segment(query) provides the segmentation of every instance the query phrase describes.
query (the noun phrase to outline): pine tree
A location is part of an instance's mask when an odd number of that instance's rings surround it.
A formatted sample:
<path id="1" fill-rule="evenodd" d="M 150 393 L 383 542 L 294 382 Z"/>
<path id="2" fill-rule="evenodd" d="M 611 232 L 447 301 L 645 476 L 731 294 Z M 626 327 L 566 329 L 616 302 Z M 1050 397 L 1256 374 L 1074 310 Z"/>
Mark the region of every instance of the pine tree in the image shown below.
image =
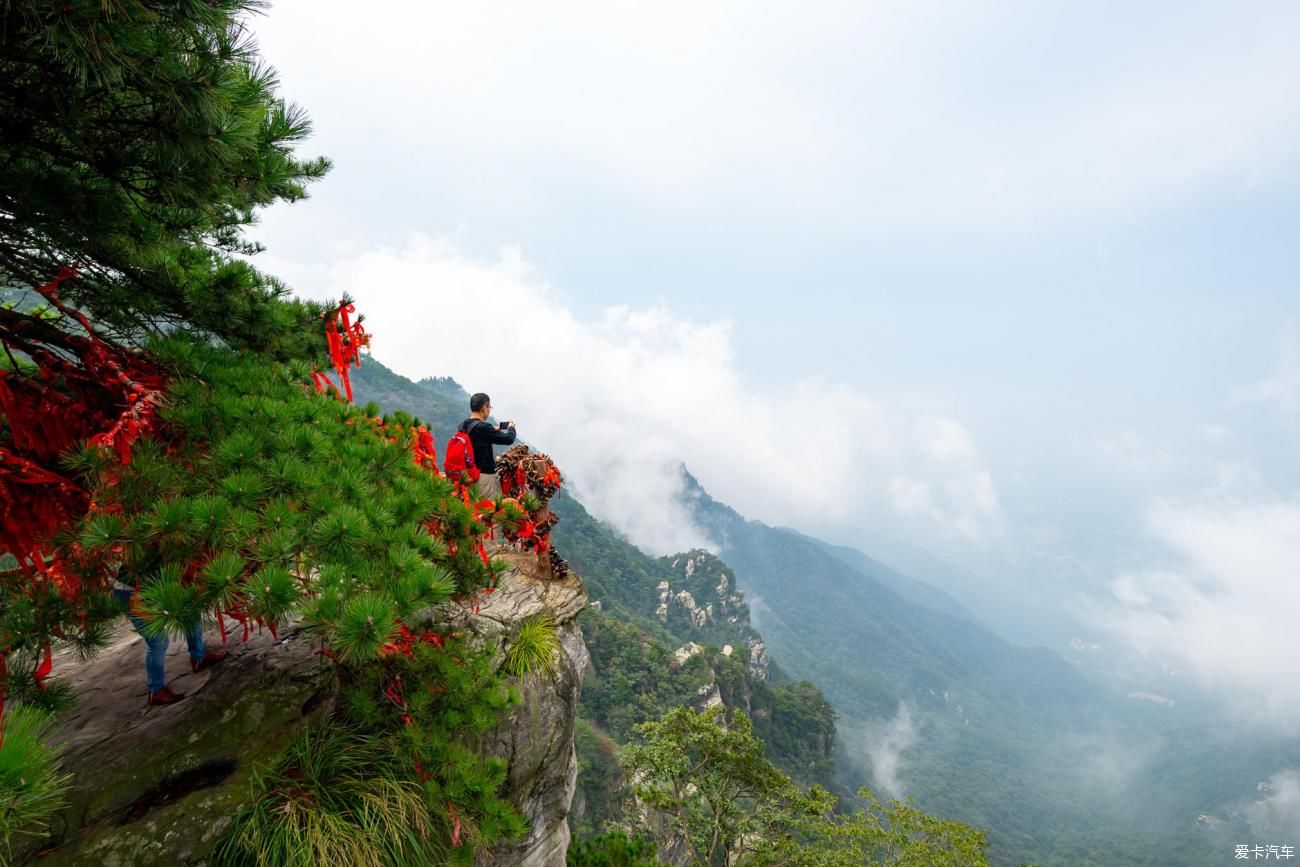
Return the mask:
<path id="1" fill-rule="evenodd" d="M 275 72 L 259 60 L 246 25 L 247 15 L 263 5 L 255 0 L 71 0 L 58 3 L 11 0 L 0 11 L 0 285 L 27 289 L 45 284 L 65 265 L 79 264 L 78 279 L 66 287 L 67 299 L 89 313 L 113 336 L 130 339 L 176 327 L 202 329 L 236 348 L 250 348 L 282 358 L 309 358 L 318 352 L 321 306 L 289 299 L 285 287 L 234 255 L 258 249 L 241 236 L 260 206 L 303 198 L 306 184 L 325 175 L 327 159 L 299 159 L 292 150 L 311 130 L 305 112 L 277 97 Z M 10 332 L 31 330 L 30 319 L 0 311 L 0 326 Z"/>
<path id="2" fill-rule="evenodd" d="M 0 686 L 0 699 L 55 708 L 70 698 L 51 675 L 50 648 L 63 642 L 93 653 L 121 616 L 107 591 L 115 579 L 139 587 L 132 604 L 147 633 L 183 633 L 200 620 L 243 634 L 298 618 L 336 664 L 344 700 L 329 727 L 308 732 L 264 775 L 254 802 L 223 850 L 226 863 L 241 863 L 267 841 L 313 840 L 320 853 L 365 852 L 354 863 L 407 863 L 410 852 L 444 852 L 464 863 L 483 845 L 524 832 L 524 822 L 496 794 L 505 769 L 455 740 L 456 733 L 485 731 L 517 696 L 492 666 L 493 656 L 420 628 L 418 613 L 494 586 L 502 570 L 481 545 L 489 521 L 516 531 L 522 512 L 476 501 L 432 467 L 431 438 L 417 419 L 351 406 L 346 371 L 367 339 L 348 304 L 303 303 L 241 257 L 259 250 L 241 234 L 262 206 L 298 200 L 330 164 L 295 155 L 310 126 L 304 113 L 277 96 L 274 72 L 259 59 L 245 25 L 256 0 L 69 0 L 59 3 L 12 0 L 0 7 L 0 287 L 12 301 L 0 306 Z M 0 777 L 0 798 L 30 824 L 50 815 L 63 782 L 26 723 L 0 744 L 0 768 L 32 768 L 42 779 Z M 294 800 L 305 767 L 338 798 Z M 406 828 L 407 849 L 383 841 L 396 825 Z M 337 386 L 315 367 L 333 367 L 342 377 Z M 291 844 L 280 863 L 293 863 L 302 850 Z M 266 809 L 292 802 L 304 810 Z"/>
<path id="3" fill-rule="evenodd" d="M 657 720 L 638 725 L 639 741 L 624 748 L 621 758 L 639 800 L 663 814 L 672 842 L 683 847 L 692 867 L 836 867 L 847 864 L 920 865 L 939 867 L 979 867 L 987 864 L 984 832 L 959 822 L 926 815 L 908 802 L 881 803 L 866 788 L 857 792 L 864 806 L 851 813 L 838 807 L 836 796 L 816 784 L 803 791 L 764 758 L 762 742 L 753 736 L 750 718 L 742 711 L 716 706 L 700 714 L 690 707 L 673 709 Z"/>

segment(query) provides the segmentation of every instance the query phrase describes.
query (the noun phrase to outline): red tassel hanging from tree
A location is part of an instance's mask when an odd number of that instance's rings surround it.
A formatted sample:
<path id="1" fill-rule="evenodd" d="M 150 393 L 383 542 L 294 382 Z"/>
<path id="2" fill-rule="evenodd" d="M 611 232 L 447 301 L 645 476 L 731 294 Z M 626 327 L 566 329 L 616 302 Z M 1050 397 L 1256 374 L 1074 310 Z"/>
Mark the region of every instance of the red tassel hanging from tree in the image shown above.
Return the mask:
<path id="1" fill-rule="evenodd" d="M 350 383 L 349 366 L 360 367 L 360 348 L 370 345 L 371 335 L 367 334 L 360 322 L 352 322 L 351 315 L 356 311 L 353 304 L 343 304 L 329 316 L 326 323 L 326 338 L 331 364 L 338 375 L 349 403 L 353 403 L 353 394 Z M 323 391 L 322 380 L 343 400 L 344 396 L 327 376 L 313 370 L 313 378 L 319 390 Z"/>
<path id="2" fill-rule="evenodd" d="M 47 640 L 43 645 L 43 656 L 42 660 L 34 672 L 33 676 L 37 684 L 41 689 L 45 689 L 44 681 L 52 671 L 52 652 L 50 644 Z"/>
<path id="3" fill-rule="evenodd" d="M 75 544 L 61 557 L 50 559 L 45 550 L 50 540 L 94 511 L 113 512 L 113 503 L 93 503 L 85 486 L 62 473 L 61 456 L 82 442 L 111 451 L 115 461 L 101 472 L 100 483 L 111 493 L 117 467 L 131 464 L 133 444 L 154 432 L 166 381 L 164 374 L 144 355 L 103 339 L 86 316 L 59 299 L 59 286 L 76 275 L 76 266 L 62 267 L 54 279 L 36 290 L 69 322 L 80 324 L 83 334 L 55 325 L 5 331 L 3 347 L 23 352 L 33 365 L 33 371 L 0 371 L 0 411 L 9 435 L 0 456 L 0 549 L 12 554 L 29 580 L 52 587 L 72 608 L 70 621 L 52 623 L 44 635 L 16 636 L 0 652 L 4 655 L 24 643 L 41 642 L 43 656 L 33 676 L 42 687 L 53 666 L 49 638 L 80 622 L 85 629 L 86 611 L 79 604 L 88 595 L 107 591 L 112 573 L 108 561 L 120 553 L 112 550 L 86 552 Z"/>
<path id="4" fill-rule="evenodd" d="M 451 839 L 453 846 L 458 847 L 460 844 L 461 823 L 455 807 L 451 802 L 446 802 L 454 823 Z"/>

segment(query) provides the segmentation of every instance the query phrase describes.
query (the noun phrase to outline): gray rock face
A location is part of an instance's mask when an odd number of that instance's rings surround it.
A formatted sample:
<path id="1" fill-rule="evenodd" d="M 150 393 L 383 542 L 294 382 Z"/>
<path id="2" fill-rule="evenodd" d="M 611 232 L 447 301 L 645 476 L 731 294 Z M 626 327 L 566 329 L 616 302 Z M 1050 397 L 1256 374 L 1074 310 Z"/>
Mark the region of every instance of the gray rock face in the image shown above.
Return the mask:
<path id="1" fill-rule="evenodd" d="M 53 822 L 52 836 L 60 845 L 37 862 L 42 865 L 119 865 L 184 864 L 201 858 L 218 842 L 247 793 L 253 764 L 270 759 L 283 747 L 305 718 L 329 706 L 334 678 L 329 664 L 314 653 L 318 646 L 290 628 L 277 641 L 265 630 L 245 644 L 231 642 L 231 656 L 222 665 L 197 674 L 190 673 L 184 641 L 172 641 L 168 655 L 169 686 L 187 698 L 171 707 L 146 706 L 143 640 L 123 624 L 108 650 L 91 662 L 79 665 L 70 657 L 56 660 L 55 674 L 66 677 L 76 689 L 79 704 L 51 739 L 64 746 L 63 766 L 74 778 L 68 809 Z"/>
<path id="2" fill-rule="evenodd" d="M 64 746 L 63 767 L 75 777 L 67 810 L 54 821 L 50 840 L 17 849 L 16 862 L 52 867 L 142 867 L 201 863 L 229 827 L 231 815 L 247 800 L 253 767 L 274 757 L 305 721 L 333 707 L 333 665 L 314 653 L 319 646 L 293 627 L 282 632 L 278 642 L 266 631 L 244 643 L 230 641 L 231 656 L 222 665 L 197 674 L 190 673 L 184 641 L 173 641 L 168 653 L 169 686 L 187 697 L 173 707 L 146 707 L 142 640 L 123 624 L 109 649 L 88 663 L 56 657 L 55 674 L 69 679 L 80 701 L 51 739 Z M 562 867 L 569 840 L 567 818 L 577 781 L 573 733 L 581 682 L 591 663 L 574 617 L 587 603 L 586 589 L 575 575 L 561 581 L 542 580 L 534 555 L 501 553 L 512 564 L 496 592 L 485 598 L 476 613 L 452 604 L 436 611 L 436 620 L 453 623 L 473 638 L 500 646 L 525 617 L 546 611 L 556 619 L 563 652 L 554 677 L 532 676 L 519 683 L 524 699 L 479 746 L 507 759 L 509 766 L 505 795 L 528 820 L 533 833 L 518 845 L 501 847 L 482 858 L 484 864 Z"/>
<path id="3" fill-rule="evenodd" d="M 749 609 L 743 593 L 735 585 L 734 576 L 723 561 L 706 551 L 697 550 L 675 556 L 668 565 L 678 580 L 672 583 L 666 580 L 657 585 L 657 618 L 666 623 L 675 618 L 683 619 L 692 629 L 705 631 L 715 640 L 747 640 L 755 634 L 751 626 Z M 751 667 L 752 672 L 765 680 L 767 672 L 766 662 Z"/>
<path id="4" fill-rule="evenodd" d="M 750 652 L 749 670 L 752 676 L 761 680 L 767 680 L 769 672 L 770 659 L 763 641 L 756 637 L 751 637 L 747 642 Z"/>
<path id="5" fill-rule="evenodd" d="M 477 615 L 449 608 L 444 616 L 480 640 L 501 647 L 518 624 L 530 616 L 549 613 L 557 623 L 562 653 L 553 676 L 537 675 L 522 677 L 518 683 L 524 699 L 476 747 L 485 752 L 509 759 L 506 796 L 529 821 L 531 834 L 516 845 L 499 846 L 478 863 L 530 867 L 564 867 L 570 836 L 567 819 L 576 789 L 577 765 L 573 736 L 582 681 L 592 665 L 576 616 L 588 602 L 585 588 L 575 575 L 563 580 L 539 580 L 535 556 L 505 553 L 498 555 L 512 563 L 510 578 L 481 604 Z"/>

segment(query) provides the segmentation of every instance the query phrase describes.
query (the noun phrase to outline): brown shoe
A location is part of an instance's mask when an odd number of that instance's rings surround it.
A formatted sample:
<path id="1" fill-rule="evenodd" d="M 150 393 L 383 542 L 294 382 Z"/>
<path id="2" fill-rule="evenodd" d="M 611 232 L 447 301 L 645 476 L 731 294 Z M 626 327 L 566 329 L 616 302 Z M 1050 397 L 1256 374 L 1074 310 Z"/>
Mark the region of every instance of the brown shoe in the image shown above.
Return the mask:
<path id="1" fill-rule="evenodd" d="M 184 697 L 183 694 L 175 694 L 169 687 L 165 686 L 158 690 L 149 694 L 147 703 L 150 705 L 168 705 L 176 703 Z"/>
<path id="2" fill-rule="evenodd" d="M 220 663 L 226 659 L 229 654 L 225 651 L 206 651 L 204 657 L 199 660 L 191 660 L 192 672 L 198 672 Z"/>

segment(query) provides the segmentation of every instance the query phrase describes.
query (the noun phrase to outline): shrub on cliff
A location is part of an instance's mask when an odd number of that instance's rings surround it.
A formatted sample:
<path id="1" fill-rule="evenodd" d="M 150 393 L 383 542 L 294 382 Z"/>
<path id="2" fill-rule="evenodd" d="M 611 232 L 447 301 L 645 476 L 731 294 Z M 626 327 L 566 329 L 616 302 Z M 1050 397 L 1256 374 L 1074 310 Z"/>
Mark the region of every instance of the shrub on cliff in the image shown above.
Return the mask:
<path id="1" fill-rule="evenodd" d="M 641 740 L 625 748 L 622 759 L 638 799 L 664 816 L 668 843 L 682 849 L 695 867 L 730 865 L 737 867 L 832 867 L 845 864 L 930 865 L 937 867 L 975 867 L 988 864 L 984 849 L 984 833 L 958 822 L 928 816 L 906 803 L 892 802 L 884 807 L 865 789 L 859 793 L 868 805 L 847 816 L 836 812 L 837 798 L 817 785 L 803 791 L 763 758 L 763 744 L 753 736 L 749 719 L 742 711 L 727 712 L 721 705 L 699 714 L 691 708 L 678 708 L 637 727 Z"/>

